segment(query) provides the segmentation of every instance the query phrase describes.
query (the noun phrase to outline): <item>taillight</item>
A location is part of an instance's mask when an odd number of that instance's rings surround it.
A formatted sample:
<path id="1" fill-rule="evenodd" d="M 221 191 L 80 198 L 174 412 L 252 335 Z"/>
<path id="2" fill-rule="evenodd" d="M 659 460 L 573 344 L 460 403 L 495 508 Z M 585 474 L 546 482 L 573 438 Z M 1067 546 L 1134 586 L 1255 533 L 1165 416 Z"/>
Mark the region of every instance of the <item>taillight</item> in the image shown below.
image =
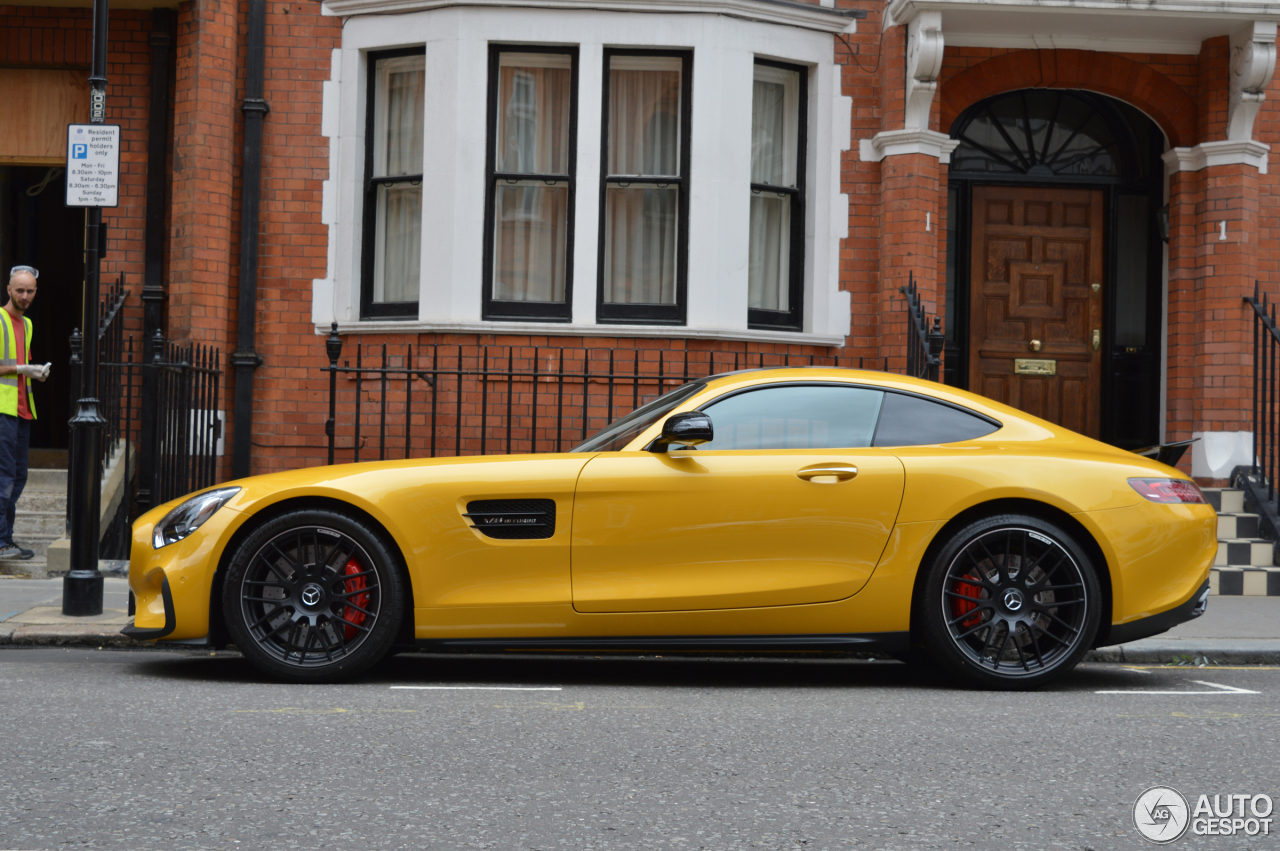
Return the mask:
<path id="1" fill-rule="evenodd" d="M 1187 480 L 1158 478 L 1129 478 L 1129 483 L 1137 492 L 1152 502 L 1171 504 L 1203 504 L 1207 502 L 1202 491 L 1195 483 Z"/>

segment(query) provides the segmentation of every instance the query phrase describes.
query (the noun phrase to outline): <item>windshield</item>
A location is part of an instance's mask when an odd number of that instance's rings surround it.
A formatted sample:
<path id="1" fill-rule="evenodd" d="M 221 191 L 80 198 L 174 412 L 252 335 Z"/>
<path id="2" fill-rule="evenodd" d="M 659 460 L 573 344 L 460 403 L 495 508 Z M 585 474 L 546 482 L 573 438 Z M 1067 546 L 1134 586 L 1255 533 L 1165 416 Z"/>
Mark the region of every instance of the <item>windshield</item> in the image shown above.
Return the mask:
<path id="1" fill-rule="evenodd" d="M 573 448 L 572 452 L 616 451 L 622 449 L 638 435 L 681 403 L 705 387 L 705 381 L 695 381 L 680 386 L 674 389 L 619 419 L 583 443 Z"/>

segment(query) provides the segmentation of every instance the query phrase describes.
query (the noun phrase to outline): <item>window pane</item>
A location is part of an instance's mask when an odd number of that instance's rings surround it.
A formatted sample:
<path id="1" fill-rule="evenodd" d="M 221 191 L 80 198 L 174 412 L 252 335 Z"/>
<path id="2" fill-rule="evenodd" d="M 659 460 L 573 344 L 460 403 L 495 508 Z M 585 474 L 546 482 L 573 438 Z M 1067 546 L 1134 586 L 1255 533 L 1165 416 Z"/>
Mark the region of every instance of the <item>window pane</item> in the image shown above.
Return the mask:
<path id="1" fill-rule="evenodd" d="M 570 451 L 575 452 L 615 451 L 621 450 L 647 428 L 687 399 L 705 387 L 705 379 L 688 383 L 671 390 L 616 421 Z"/>
<path id="2" fill-rule="evenodd" d="M 1000 427 L 985 419 L 950 406 L 907 394 L 887 393 L 875 434 L 874 445 L 878 447 L 926 445 L 958 442 L 974 439 L 996 431 Z"/>
<path id="3" fill-rule="evenodd" d="M 871 444 L 884 393 L 866 388 L 814 385 L 776 387 L 738 394 L 707 406 L 706 410 L 712 419 L 715 441 L 700 446 L 698 450 L 809 449 L 867 447 Z"/>
<path id="4" fill-rule="evenodd" d="M 753 193 L 750 203 L 749 308 L 784 311 L 789 309 L 791 196 L 767 192 Z"/>
<path id="5" fill-rule="evenodd" d="M 608 303 L 635 304 L 676 304 L 676 249 L 679 187 L 624 186 L 611 184 L 606 187 L 605 222 L 604 301 Z"/>
<path id="6" fill-rule="evenodd" d="M 421 174 L 423 153 L 425 81 L 425 55 L 380 59 L 377 64 L 377 79 L 375 111 L 374 177 Z"/>
<path id="7" fill-rule="evenodd" d="M 1148 273 L 1148 230 L 1150 219 L 1148 200 L 1145 196 L 1120 196 L 1117 214 L 1117 229 L 1116 304 L 1115 345 L 1127 347 L 1141 347 L 1146 345 Z"/>
<path id="8" fill-rule="evenodd" d="M 495 168 L 497 172 L 540 174 L 568 174 L 569 122 L 571 79 L 571 57 L 567 55 L 503 53 L 500 57 Z"/>
<path id="9" fill-rule="evenodd" d="M 799 73 L 769 66 L 756 65 L 753 93 L 752 134 L 752 183 L 794 187 L 798 186 L 796 171 L 797 164 Z"/>
<path id="10" fill-rule="evenodd" d="M 663 176 L 679 176 L 682 60 L 677 57 L 618 56 L 610 58 L 608 134 L 608 175 Z"/>
<path id="11" fill-rule="evenodd" d="M 493 299 L 505 301 L 550 302 L 563 303 L 565 296 L 565 278 L 567 239 L 568 185 L 545 186 L 541 181 L 515 184 L 500 181 L 497 187 L 496 200 Z"/>
<path id="12" fill-rule="evenodd" d="M 422 187 L 410 184 L 384 184 L 377 187 L 376 244 L 373 302 L 412 302 L 418 300 L 420 269 Z"/>

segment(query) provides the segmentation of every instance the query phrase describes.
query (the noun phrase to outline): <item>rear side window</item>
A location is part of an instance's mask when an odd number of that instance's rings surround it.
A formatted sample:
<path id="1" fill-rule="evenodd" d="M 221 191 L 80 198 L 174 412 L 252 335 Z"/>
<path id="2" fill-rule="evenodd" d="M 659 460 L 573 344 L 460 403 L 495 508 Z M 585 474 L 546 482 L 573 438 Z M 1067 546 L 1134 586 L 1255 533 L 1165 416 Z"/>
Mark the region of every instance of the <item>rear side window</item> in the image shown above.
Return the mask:
<path id="1" fill-rule="evenodd" d="M 873 443 L 875 447 L 897 447 L 951 443 L 974 439 L 995 432 L 1001 426 L 990 420 L 948 405 L 911 395 L 887 392 L 884 397 Z"/>

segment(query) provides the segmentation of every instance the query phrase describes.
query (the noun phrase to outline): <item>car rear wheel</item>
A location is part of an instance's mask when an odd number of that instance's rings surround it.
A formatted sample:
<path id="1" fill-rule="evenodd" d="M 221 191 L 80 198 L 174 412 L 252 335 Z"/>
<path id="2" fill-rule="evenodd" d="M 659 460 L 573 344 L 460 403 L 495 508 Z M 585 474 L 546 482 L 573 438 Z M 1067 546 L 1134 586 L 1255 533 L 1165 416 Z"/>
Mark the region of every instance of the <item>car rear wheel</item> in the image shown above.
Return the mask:
<path id="1" fill-rule="evenodd" d="M 242 541 L 231 559 L 223 588 L 224 613 L 232 640 L 250 662 L 271 676 L 294 682 L 328 682 L 355 677 L 385 657 L 399 631 L 403 612 L 404 586 L 394 549 L 382 536 L 355 518 L 331 510 L 302 510 L 269 519 Z"/>
<path id="2" fill-rule="evenodd" d="M 924 646 L 945 669 L 971 684 L 1008 690 L 1040 686 L 1073 669 L 1091 646 L 1101 617 L 1101 594 L 1094 563 L 1073 536 L 1055 524 L 1032 516 L 1004 515 L 978 520 L 957 531 L 938 551 L 927 577 L 920 611 Z"/>

